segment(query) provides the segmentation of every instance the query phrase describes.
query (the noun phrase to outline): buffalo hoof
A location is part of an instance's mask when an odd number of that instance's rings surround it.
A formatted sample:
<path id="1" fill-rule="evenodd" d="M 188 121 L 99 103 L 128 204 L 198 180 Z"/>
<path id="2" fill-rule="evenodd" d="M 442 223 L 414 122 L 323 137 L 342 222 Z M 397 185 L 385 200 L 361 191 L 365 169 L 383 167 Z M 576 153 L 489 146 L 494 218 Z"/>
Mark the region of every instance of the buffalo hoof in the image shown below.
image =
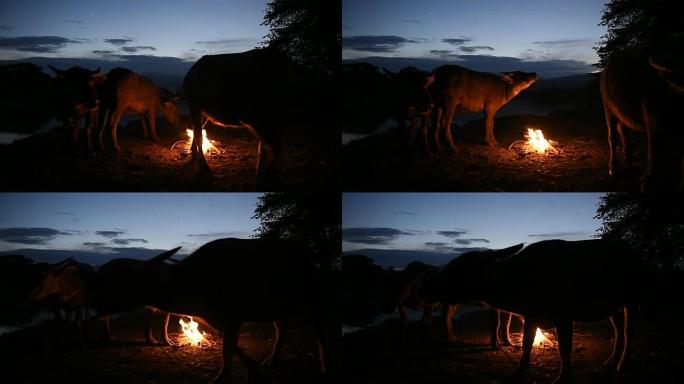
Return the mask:
<path id="1" fill-rule="evenodd" d="M 113 148 L 114 151 L 118 153 L 122 152 L 121 151 L 121 147 L 117 145 L 114 145 Z"/>
<path id="2" fill-rule="evenodd" d="M 609 367 L 609 369 L 614 370 L 612 371 L 617 370 L 617 366 L 619 361 L 613 355 L 603 362 L 603 365 Z"/>
<path id="3" fill-rule="evenodd" d="M 264 360 L 261 364 L 264 367 L 269 369 L 274 368 L 277 364 L 277 359 L 273 359 L 275 358 L 272 356 L 270 356 Z"/>
<path id="4" fill-rule="evenodd" d="M 231 381 L 229 376 L 224 373 L 223 369 L 222 369 L 217 376 L 213 379 L 212 384 L 227 384 Z"/>
<path id="5" fill-rule="evenodd" d="M 151 137 L 152 141 L 153 141 L 157 143 L 159 143 L 161 140 L 158 136 L 154 135 Z"/>
<path id="6" fill-rule="evenodd" d="M 522 384 L 527 382 L 527 379 L 525 373 L 521 369 L 517 369 L 510 375 L 505 377 L 503 381 L 503 383 L 508 384 Z"/>
<path id="7" fill-rule="evenodd" d="M 157 345 L 158 343 L 158 341 L 153 337 L 146 337 L 145 340 L 145 344 L 148 345 Z"/>
<path id="8" fill-rule="evenodd" d="M 492 146 L 497 146 L 498 144 L 498 142 L 494 139 L 490 139 L 492 140 L 487 140 L 487 145 Z"/>

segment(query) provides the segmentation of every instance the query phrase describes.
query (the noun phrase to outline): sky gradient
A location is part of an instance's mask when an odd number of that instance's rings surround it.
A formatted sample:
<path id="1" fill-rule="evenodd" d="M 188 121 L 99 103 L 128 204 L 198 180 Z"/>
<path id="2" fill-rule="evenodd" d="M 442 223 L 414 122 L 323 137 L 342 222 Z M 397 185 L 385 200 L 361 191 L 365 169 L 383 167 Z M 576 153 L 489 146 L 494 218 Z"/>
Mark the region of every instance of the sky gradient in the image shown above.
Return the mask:
<path id="1" fill-rule="evenodd" d="M 269 30 L 261 25 L 267 0 L 242 0 L 232 1 L 210 0 L 123 0 L 119 1 L 89 0 L 22 0 L 22 1 L 0 1 L 0 60 L 17 59 L 36 56 L 51 57 L 100 58 L 115 60 L 121 55 L 148 55 L 180 58 L 193 61 L 205 54 L 225 53 L 245 51 L 257 47 Z"/>
<path id="2" fill-rule="evenodd" d="M 600 194 L 592 193 L 387 193 L 370 194 L 361 193 L 344 193 L 343 198 L 343 251 L 347 252 L 362 249 L 422 250 L 455 254 L 462 248 L 476 247 L 501 248 L 523 242 L 528 243 L 554 238 L 569 240 L 589 239 L 594 236 L 601 223 L 594 218 Z"/>
<path id="3" fill-rule="evenodd" d="M 252 218 L 258 194 L 248 193 L 214 194 L 208 193 L 53 193 L 2 193 L 0 200 L 0 253 L 20 249 L 61 250 L 72 250 L 103 254 L 103 260 L 116 256 L 126 258 L 127 248 L 166 249 L 182 246 L 181 252 L 187 254 L 206 242 L 219 238 L 230 237 L 247 238 L 254 234 L 259 222 Z"/>
<path id="4" fill-rule="evenodd" d="M 343 0 L 343 59 L 358 59 L 368 57 L 420 58 L 456 63 L 461 60 L 474 70 L 499 57 L 503 65 L 516 65 L 510 59 L 515 58 L 525 62 L 544 62 L 572 68 L 578 73 L 588 70 L 587 64 L 598 62 L 598 57 L 593 49 L 605 33 L 605 27 L 599 26 L 604 2 L 600 0 L 553 0 L 547 1 L 525 0 L 516 1 L 496 0 L 469 1 L 461 0 L 435 0 L 417 1 L 395 0 Z M 527 68 L 531 66 L 518 64 Z"/>

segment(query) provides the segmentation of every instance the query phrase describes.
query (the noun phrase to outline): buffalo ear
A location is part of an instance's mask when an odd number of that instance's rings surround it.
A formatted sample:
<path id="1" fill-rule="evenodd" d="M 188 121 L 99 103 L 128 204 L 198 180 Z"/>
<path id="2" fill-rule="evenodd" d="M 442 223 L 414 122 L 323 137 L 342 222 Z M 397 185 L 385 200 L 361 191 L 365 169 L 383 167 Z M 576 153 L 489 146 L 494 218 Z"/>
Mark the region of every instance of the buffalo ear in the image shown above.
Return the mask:
<path id="1" fill-rule="evenodd" d="M 73 256 L 68 258 L 58 263 L 51 266 L 50 271 L 53 272 L 58 272 L 64 269 L 68 266 L 74 262 Z"/>
<path id="2" fill-rule="evenodd" d="M 51 65 L 48 65 L 49 68 L 58 76 L 59 76 L 63 75 L 64 71 L 61 70 L 56 68 Z"/>
<path id="3" fill-rule="evenodd" d="M 504 82 L 510 84 L 511 86 L 514 82 L 512 75 L 509 73 L 502 73 L 501 78 Z"/>
<path id="4" fill-rule="evenodd" d="M 525 244 L 521 243 L 516 245 L 502 249 L 496 250 L 492 252 L 496 252 L 498 256 L 497 259 L 502 258 L 516 254 L 519 251 L 523 248 L 524 245 Z"/>
<path id="5" fill-rule="evenodd" d="M 91 71 L 91 73 L 92 75 L 96 75 L 100 73 L 100 67 L 99 67 L 95 70 Z"/>

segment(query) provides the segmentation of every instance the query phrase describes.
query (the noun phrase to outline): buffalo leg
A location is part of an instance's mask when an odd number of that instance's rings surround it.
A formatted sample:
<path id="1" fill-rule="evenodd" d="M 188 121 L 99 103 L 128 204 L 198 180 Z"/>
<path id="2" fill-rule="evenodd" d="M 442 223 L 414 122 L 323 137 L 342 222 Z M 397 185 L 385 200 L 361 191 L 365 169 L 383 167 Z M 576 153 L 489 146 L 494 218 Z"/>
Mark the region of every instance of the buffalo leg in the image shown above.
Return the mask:
<path id="1" fill-rule="evenodd" d="M 139 113 L 139 117 L 143 131 L 143 138 L 146 139 L 149 137 L 148 132 L 148 128 L 145 113 L 141 113 L 140 115 Z"/>
<path id="2" fill-rule="evenodd" d="M 153 345 L 157 343 L 157 342 L 153 335 L 152 328 L 152 323 L 154 318 L 155 310 L 146 309 L 145 320 L 145 332 L 144 336 L 146 345 Z"/>
<path id="3" fill-rule="evenodd" d="M 561 359 L 561 370 L 559 376 L 553 383 L 565 383 L 569 382 L 572 374 L 571 358 L 572 346 L 572 339 L 573 325 L 572 321 L 564 321 L 556 326 L 557 335 L 558 339 L 559 351 Z"/>
<path id="4" fill-rule="evenodd" d="M 456 104 L 447 110 L 444 120 L 445 122 L 443 129 L 445 130 L 445 135 L 451 150 L 456 152 L 456 146 L 454 142 L 451 128 L 453 120 L 457 108 Z"/>
<path id="5" fill-rule="evenodd" d="M 157 133 L 156 126 L 156 109 L 152 108 L 150 108 L 148 112 L 150 134 L 153 141 L 157 142 L 161 141 Z"/>
<path id="6" fill-rule="evenodd" d="M 217 376 L 212 383 L 216 384 L 224 384 L 230 382 L 232 363 L 233 356 L 236 350 L 241 322 L 236 319 L 232 319 L 227 322 L 223 331 L 224 337 L 223 336 L 222 355 L 222 366 Z"/>
<path id="7" fill-rule="evenodd" d="M 642 103 L 642 111 L 644 118 L 647 135 L 647 168 L 641 179 L 641 193 L 649 192 L 652 188 L 652 184 L 653 174 L 659 165 L 659 155 L 662 151 L 661 144 L 661 139 L 658 134 L 657 130 L 658 128 L 646 105 Z"/>
<path id="8" fill-rule="evenodd" d="M 523 379 L 530 364 L 532 348 L 537 326 L 536 322 L 532 319 L 525 319 L 523 334 L 522 350 L 523 349 L 520 363 L 513 376 L 521 380 Z"/>
<path id="9" fill-rule="evenodd" d="M 102 319 L 105 329 L 105 342 L 110 343 L 113 339 L 111 329 L 111 316 L 104 316 Z"/>
<path id="10" fill-rule="evenodd" d="M 202 150 L 203 139 L 202 134 L 202 115 L 201 110 L 194 108 L 191 105 L 190 112 L 192 117 L 193 131 L 193 140 L 191 145 L 191 149 L 192 159 L 197 159 L 200 170 L 207 170 L 208 166 Z"/>
<path id="11" fill-rule="evenodd" d="M 107 109 L 104 114 L 102 121 L 102 126 L 99 132 L 99 137 L 100 149 L 103 150 L 105 149 L 104 141 L 103 136 L 107 126 L 107 124 L 109 120 L 110 109 Z"/>
<path id="12" fill-rule="evenodd" d="M 273 324 L 275 332 L 275 341 L 273 349 L 271 353 L 267 359 L 262 362 L 262 365 L 268 368 L 272 368 L 276 367 L 279 361 L 280 356 L 284 339 L 287 331 L 288 325 L 285 320 L 275 320 Z"/>
<path id="13" fill-rule="evenodd" d="M 408 325 L 408 309 L 405 305 L 400 305 L 398 308 L 399 313 L 402 321 L 401 342 L 403 345 L 405 342 Z"/>
<path id="14" fill-rule="evenodd" d="M 617 371 L 619 372 L 623 371 L 629 362 L 630 354 L 633 345 L 636 328 L 637 309 L 636 306 L 625 306 L 624 311 L 624 338 L 621 356 L 617 365 Z"/>
<path id="15" fill-rule="evenodd" d="M 612 368 L 616 368 L 619 361 L 620 354 L 622 353 L 624 340 L 624 314 L 622 311 L 621 313 L 614 315 L 610 317 L 611 324 L 613 328 L 614 334 L 613 346 L 611 354 L 607 360 L 603 364 L 608 366 Z"/>
<path id="16" fill-rule="evenodd" d="M 456 338 L 455 334 L 453 330 L 453 326 L 454 316 L 459 306 L 456 304 L 451 305 L 445 304 L 446 308 L 446 312 L 445 317 L 446 326 L 447 340 L 449 344 L 456 344 Z"/>
<path id="17" fill-rule="evenodd" d="M 485 115 L 486 130 L 485 135 L 486 133 L 486 143 L 491 146 L 496 146 L 497 142 L 495 138 L 493 130 L 494 128 L 494 118 L 496 110 L 492 108 L 487 108 Z"/>
<path id="18" fill-rule="evenodd" d="M 165 318 L 162 331 L 163 333 L 163 340 L 165 345 L 174 345 L 174 344 L 169 337 L 168 332 L 168 327 L 170 319 L 170 314 L 171 313 L 167 312 Z"/>
<path id="19" fill-rule="evenodd" d="M 490 318 L 490 324 L 491 328 L 490 339 L 490 347 L 494 350 L 501 350 L 498 338 L 498 335 L 500 328 L 501 323 L 500 318 L 500 310 L 492 308 L 489 310 Z"/>
<path id="20" fill-rule="evenodd" d="M 92 143 L 92 137 L 93 125 L 97 125 L 97 117 L 98 111 L 89 112 L 87 119 L 86 131 L 87 135 L 87 141 L 89 153 L 90 156 L 94 158 L 95 154 Z"/>
<path id="21" fill-rule="evenodd" d="M 614 121 L 612 113 L 608 108 L 609 107 L 604 107 L 604 114 L 606 122 L 608 140 L 609 148 L 609 175 L 614 176 L 617 174 L 616 155 L 616 140 L 614 132 L 613 125 Z"/>
<path id="22" fill-rule="evenodd" d="M 623 123 L 618 121 L 617 126 L 617 131 L 619 135 L 622 147 L 622 155 L 626 165 L 631 165 L 633 159 L 632 155 L 631 146 L 628 138 L 626 135 L 625 127 Z"/>
<path id="23" fill-rule="evenodd" d="M 440 136 L 440 131 L 442 128 L 442 117 L 444 112 L 444 108 L 436 108 L 433 114 L 434 137 L 436 148 L 438 152 L 442 151 Z"/>
<path id="24" fill-rule="evenodd" d="M 433 154 L 430 147 L 429 138 L 429 122 L 430 118 L 426 116 L 422 117 L 422 133 L 424 141 L 425 148 L 427 152 L 430 156 L 433 156 Z"/>
<path id="25" fill-rule="evenodd" d="M 78 115 L 74 115 L 73 118 L 71 137 L 72 141 L 72 145 L 75 147 L 78 141 L 78 138 L 80 133 L 80 129 L 81 119 Z"/>
<path id="26" fill-rule="evenodd" d="M 118 144 L 117 133 L 118 125 L 121 118 L 124 112 L 122 108 L 117 108 L 112 114 L 110 123 L 113 148 L 116 152 L 122 151 Z"/>

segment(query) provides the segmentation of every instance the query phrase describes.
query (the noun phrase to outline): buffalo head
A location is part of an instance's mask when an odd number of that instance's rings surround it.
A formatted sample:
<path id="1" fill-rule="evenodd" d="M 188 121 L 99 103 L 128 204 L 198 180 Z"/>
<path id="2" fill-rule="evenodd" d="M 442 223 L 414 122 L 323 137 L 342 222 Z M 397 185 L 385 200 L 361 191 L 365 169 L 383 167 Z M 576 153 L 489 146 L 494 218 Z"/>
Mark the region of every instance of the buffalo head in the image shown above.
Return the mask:
<path id="1" fill-rule="evenodd" d="M 63 292 L 65 287 L 69 286 L 74 274 L 77 269 L 77 262 L 72 258 L 68 258 L 50 267 L 41 273 L 42 278 L 35 289 L 29 294 L 28 300 L 31 302 L 36 302 L 44 299 L 50 296 L 57 295 Z"/>
<path id="2" fill-rule="evenodd" d="M 393 81 L 394 85 L 392 89 L 400 107 L 406 110 L 409 116 L 414 115 L 424 115 L 430 112 L 432 105 L 432 101 L 429 89 L 435 78 L 434 72 L 429 73 L 413 67 L 402 68 L 397 74 L 383 68 L 384 73 Z"/>
<path id="3" fill-rule="evenodd" d="M 95 87 L 99 83 L 105 80 L 106 76 L 100 72 L 100 68 L 92 71 L 76 66 L 66 70 L 60 70 L 50 65 L 49 68 L 56 74 L 56 78 L 66 92 L 73 107 L 76 108 L 82 107 L 88 110 L 93 110 L 98 106 L 99 102 Z"/>

